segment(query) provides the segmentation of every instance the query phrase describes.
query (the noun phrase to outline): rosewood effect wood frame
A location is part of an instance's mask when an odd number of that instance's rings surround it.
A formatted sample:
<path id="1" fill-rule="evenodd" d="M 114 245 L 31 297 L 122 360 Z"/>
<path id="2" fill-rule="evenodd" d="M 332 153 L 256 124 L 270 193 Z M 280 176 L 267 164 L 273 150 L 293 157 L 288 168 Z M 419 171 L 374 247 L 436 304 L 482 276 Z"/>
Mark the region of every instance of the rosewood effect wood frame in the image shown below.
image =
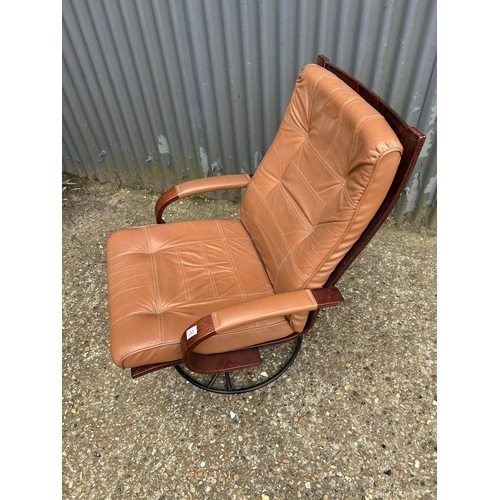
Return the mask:
<path id="1" fill-rule="evenodd" d="M 185 332 L 181 342 L 185 359 L 176 361 L 132 368 L 132 377 L 136 378 L 159 369 L 184 363 L 188 368 L 201 373 L 217 373 L 236 370 L 260 364 L 259 348 L 290 341 L 302 336 L 313 327 L 320 308 L 334 306 L 343 302 L 343 298 L 335 285 L 375 234 L 394 208 L 408 182 L 425 140 L 425 135 L 414 127 L 410 127 L 391 107 L 372 91 L 359 81 L 331 63 L 325 55 L 318 55 L 317 64 L 333 73 L 353 89 L 383 116 L 397 135 L 404 149 L 401 161 L 392 184 L 382 204 L 365 230 L 333 271 L 321 289 L 311 290 L 318 304 L 318 308 L 310 312 L 304 329 L 285 338 L 257 345 L 238 351 L 216 355 L 201 355 L 194 352 L 195 346 L 216 333 L 210 316 L 202 317 L 196 324 L 198 332 L 195 340 L 187 339 Z M 179 199 L 176 189 L 172 188 L 166 192 L 158 199 L 155 209 L 156 223 L 164 223 L 162 216 L 164 210 L 171 203 Z"/>

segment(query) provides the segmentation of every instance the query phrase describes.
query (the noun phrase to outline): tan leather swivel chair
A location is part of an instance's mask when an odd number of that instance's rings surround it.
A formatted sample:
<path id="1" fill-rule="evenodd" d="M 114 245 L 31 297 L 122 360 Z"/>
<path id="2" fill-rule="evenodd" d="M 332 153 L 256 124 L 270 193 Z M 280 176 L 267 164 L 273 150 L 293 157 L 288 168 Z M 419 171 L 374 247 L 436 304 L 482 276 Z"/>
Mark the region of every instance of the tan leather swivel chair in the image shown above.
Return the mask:
<path id="1" fill-rule="evenodd" d="M 243 392 L 260 387 L 276 379 L 294 360 L 300 346 L 301 336 L 313 326 L 319 309 L 340 304 L 344 301 L 335 284 L 375 233 L 391 211 L 407 183 L 425 139 L 423 134 L 408 125 L 382 100 L 359 82 L 331 64 L 325 56 L 319 56 L 316 64 L 308 64 L 299 75 L 288 107 L 274 141 L 253 176 L 242 174 L 219 176 L 189 181 L 174 187 L 160 197 L 156 205 L 157 224 L 118 231 L 109 238 L 107 246 L 108 288 L 112 359 L 119 368 L 132 368 L 132 376 L 137 377 L 168 366 L 175 366 L 182 375 L 199 387 L 216 392 Z M 173 201 L 205 192 L 246 187 L 241 204 L 239 220 L 200 220 L 163 224 L 163 210 Z M 263 382 L 245 387 L 233 387 L 227 373 L 259 365 L 263 347 L 296 341 L 295 351 L 283 368 Z M 217 390 L 214 383 L 219 373 L 225 372 L 226 386 Z M 208 383 L 200 383 L 191 373 L 211 374 Z"/>

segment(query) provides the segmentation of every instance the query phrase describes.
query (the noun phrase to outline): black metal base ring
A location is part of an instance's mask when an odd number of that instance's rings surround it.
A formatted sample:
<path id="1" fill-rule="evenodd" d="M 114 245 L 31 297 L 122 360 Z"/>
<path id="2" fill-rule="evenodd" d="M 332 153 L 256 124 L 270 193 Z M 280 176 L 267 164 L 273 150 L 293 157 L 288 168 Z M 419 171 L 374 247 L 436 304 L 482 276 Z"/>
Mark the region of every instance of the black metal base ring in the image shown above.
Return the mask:
<path id="1" fill-rule="evenodd" d="M 182 377 L 192 384 L 201 389 L 211 392 L 222 394 L 239 394 L 253 391 L 261 388 L 271 383 L 280 377 L 289 368 L 296 358 L 300 350 L 302 342 L 302 336 L 295 339 L 296 345 L 290 357 L 282 368 L 272 376 L 268 376 L 265 380 L 257 384 L 238 388 L 233 387 L 230 376 L 230 372 L 226 372 L 215 374 L 212 376 L 209 382 L 205 384 L 194 378 L 185 371 L 182 367 L 184 365 L 176 365 L 175 368 Z M 220 375 L 224 375 L 226 388 L 224 389 L 215 388 L 214 386 Z"/>

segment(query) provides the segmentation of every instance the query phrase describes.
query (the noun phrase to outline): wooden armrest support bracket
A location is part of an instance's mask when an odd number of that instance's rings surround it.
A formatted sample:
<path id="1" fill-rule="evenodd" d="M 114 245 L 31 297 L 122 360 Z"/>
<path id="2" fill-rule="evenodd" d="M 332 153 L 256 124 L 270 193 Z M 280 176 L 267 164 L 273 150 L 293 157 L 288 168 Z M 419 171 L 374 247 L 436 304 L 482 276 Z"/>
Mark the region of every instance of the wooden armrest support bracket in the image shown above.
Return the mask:
<path id="1" fill-rule="evenodd" d="M 342 304 L 344 301 L 344 299 L 337 287 L 333 286 L 334 287 L 327 287 L 316 289 L 311 290 L 314 297 L 318 304 L 318 309 L 323 308 L 336 306 Z"/>

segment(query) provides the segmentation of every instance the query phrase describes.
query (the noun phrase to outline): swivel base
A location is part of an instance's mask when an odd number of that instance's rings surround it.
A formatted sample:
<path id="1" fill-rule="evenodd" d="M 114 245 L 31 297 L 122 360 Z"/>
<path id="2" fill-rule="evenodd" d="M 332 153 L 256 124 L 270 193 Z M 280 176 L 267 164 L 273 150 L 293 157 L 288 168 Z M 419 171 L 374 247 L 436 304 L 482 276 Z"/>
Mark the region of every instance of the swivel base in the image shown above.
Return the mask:
<path id="1" fill-rule="evenodd" d="M 262 359 L 262 364 L 256 367 L 249 368 L 232 372 L 225 372 L 212 375 L 201 375 L 189 370 L 183 365 L 176 365 L 175 368 L 182 377 L 197 387 L 204 390 L 221 394 L 239 394 L 253 391 L 264 387 L 279 378 L 292 365 L 300 350 L 302 342 L 302 337 L 298 337 L 296 340 L 270 347 L 262 348 L 260 352 Z M 270 376 L 268 372 L 272 373 Z"/>

